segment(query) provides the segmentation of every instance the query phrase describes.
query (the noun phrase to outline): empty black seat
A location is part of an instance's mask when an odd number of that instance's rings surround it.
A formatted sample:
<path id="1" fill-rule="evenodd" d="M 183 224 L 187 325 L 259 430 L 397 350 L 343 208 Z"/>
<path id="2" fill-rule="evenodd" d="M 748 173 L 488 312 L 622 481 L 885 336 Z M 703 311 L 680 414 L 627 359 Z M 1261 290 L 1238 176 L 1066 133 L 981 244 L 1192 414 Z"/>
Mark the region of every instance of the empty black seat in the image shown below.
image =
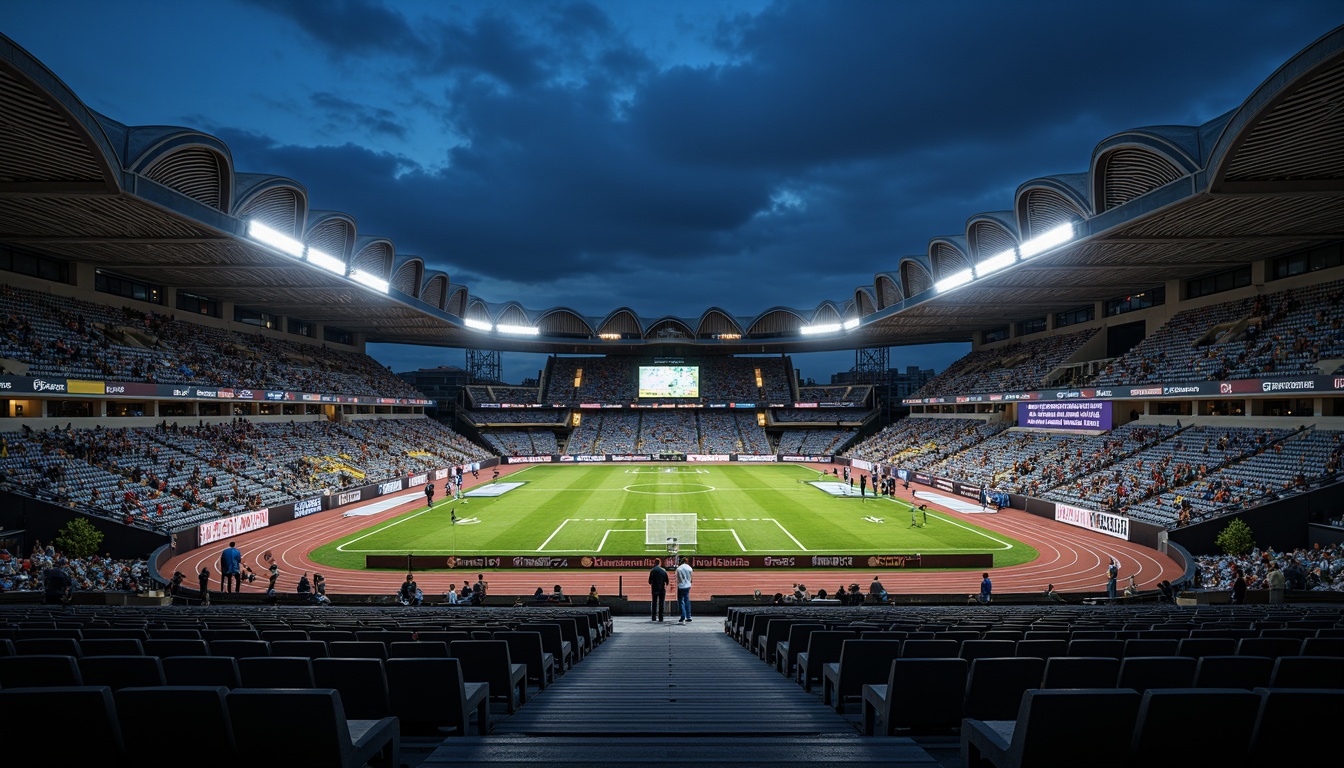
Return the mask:
<path id="1" fill-rule="evenodd" d="M 175 717 L 187 717 L 194 722 L 209 726 L 191 729 L 191 765 L 195 768 L 236 768 L 239 760 L 226 701 L 227 689 L 221 686 L 166 686 L 122 688 L 114 694 L 125 747 L 132 765 L 140 766 L 161 764 L 164 758 L 165 740 L 163 719 L 154 713 L 170 713 Z"/>
<path id="2" fill-rule="evenodd" d="M 94 656 L 81 658 L 78 662 L 82 679 L 85 685 L 106 685 L 114 691 L 130 687 L 166 685 L 164 672 L 159 657 L 138 656 Z"/>
<path id="3" fill-rule="evenodd" d="M 161 659 L 167 684 L 171 686 L 223 687 L 231 688 L 242 687 L 237 660 L 232 657 L 198 656 L 175 656 Z"/>

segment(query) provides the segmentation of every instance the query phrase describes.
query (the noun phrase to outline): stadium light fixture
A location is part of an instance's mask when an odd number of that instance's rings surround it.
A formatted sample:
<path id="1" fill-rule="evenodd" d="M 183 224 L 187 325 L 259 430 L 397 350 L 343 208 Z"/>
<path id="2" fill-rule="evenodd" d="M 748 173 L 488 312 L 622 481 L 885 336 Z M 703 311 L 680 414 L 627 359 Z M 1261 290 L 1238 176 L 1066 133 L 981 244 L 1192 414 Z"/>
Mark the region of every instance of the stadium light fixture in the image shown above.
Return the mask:
<path id="1" fill-rule="evenodd" d="M 819 324 L 808 326 L 803 326 L 800 330 L 801 335 L 813 335 L 838 332 L 843 328 L 840 323 L 830 323 L 828 324 Z"/>
<path id="2" fill-rule="evenodd" d="M 253 218 L 248 223 L 247 233 L 250 238 L 276 249 L 294 258 L 302 258 L 305 246 L 299 241 L 263 224 Z"/>
<path id="3" fill-rule="evenodd" d="M 308 262 L 328 271 L 343 276 L 346 274 L 346 266 L 343 261 L 324 252 L 312 248 L 308 248 L 306 257 Z"/>
<path id="4" fill-rule="evenodd" d="M 389 289 L 389 282 L 360 269 L 353 269 L 349 276 L 353 280 L 367 287 L 383 293 L 388 293 Z"/>
<path id="5" fill-rule="evenodd" d="M 537 327 L 505 324 L 498 324 L 495 329 L 502 333 L 537 336 L 540 332 Z"/>
<path id="6" fill-rule="evenodd" d="M 937 292 L 942 293 L 970 282 L 973 278 L 973 273 L 971 269 L 965 269 L 949 276 L 937 282 L 935 285 Z"/>
<path id="7" fill-rule="evenodd" d="M 853 318 L 845 321 L 842 325 L 843 329 L 847 331 L 856 328 L 861 324 L 861 320 L 857 318 Z"/>
<path id="8" fill-rule="evenodd" d="M 464 319 L 464 323 L 468 328 L 488 332 L 494 330 L 494 326 L 491 323 L 470 318 Z"/>
<path id="9" fill-rule="evenodd" d="M 974 268 L 975 277 L 979 278 L 993 273 L 1012 265 L 1016 260 L 1016 250 L 1011 248 L 976 264 Z"/>
<path id="10" fill-rule="evenodd" d="M 600 339 L 611 341 L 618 341 L 622 339 L 623 335 L 619 333 L 600 333 L 598 335 Z"/>
<path id="11" fill-rule="evenodd" d="M 1075 237 L 1074 223 L 1070 222 L 1047 231 L 1019 245 L 1019 252 L 1022 259 L 1026 259 L 1070 241 Z"/>

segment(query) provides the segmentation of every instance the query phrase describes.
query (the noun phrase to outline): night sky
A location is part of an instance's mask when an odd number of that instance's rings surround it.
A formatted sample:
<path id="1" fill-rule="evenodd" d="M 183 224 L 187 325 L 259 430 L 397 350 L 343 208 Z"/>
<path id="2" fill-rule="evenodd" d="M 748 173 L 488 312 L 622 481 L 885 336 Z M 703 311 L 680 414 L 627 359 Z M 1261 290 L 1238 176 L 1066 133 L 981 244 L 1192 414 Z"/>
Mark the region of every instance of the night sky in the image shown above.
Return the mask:
<path id="1" fill-rule="evenodd" d="M 748 318 L 777 305 L 811 311 L 821 300 L 844 301 L 904 256 L 925 253 L 930 237 L 963 234 L 967 217 L 1011 207 L 1014 188 L 1034 176 L 1086 171 L 1095 144 L 1124 129 L 1161 124 L 1197 125 L 1237 107 L 1288 58 L 1344 21 L 1339 0 L 1278 2 L 762 2 L 758 0 L 562 2 L 191 1 L 7 0 L 0 4 L 0 30 L 41 60 L 91 108 L 127 125 L 175 124 L 208 132 L 229 144 L 237 171 L 288 175 L 308 188 L 311 208 L 353 214 L 361 234 L 390 237 L 400 255 L 417 255 L 487 302 L 518 301 L 531 310 L 563 305 L 590 316 L 628 305 L 644 316 L 696 316 L 711 305 Z M 462 351 L 371 345 L 370 354 L 397 370 L 463 362 Z M 963 345 L 892 349 L 892 365 L 942 368 L 968 349 Z M 822 381 L 854 364 L 853 353 L 794 356 L 804 375 Z M 504 353 L 505 378 L 515 382 L 541 368 L 541 356 Z"/>

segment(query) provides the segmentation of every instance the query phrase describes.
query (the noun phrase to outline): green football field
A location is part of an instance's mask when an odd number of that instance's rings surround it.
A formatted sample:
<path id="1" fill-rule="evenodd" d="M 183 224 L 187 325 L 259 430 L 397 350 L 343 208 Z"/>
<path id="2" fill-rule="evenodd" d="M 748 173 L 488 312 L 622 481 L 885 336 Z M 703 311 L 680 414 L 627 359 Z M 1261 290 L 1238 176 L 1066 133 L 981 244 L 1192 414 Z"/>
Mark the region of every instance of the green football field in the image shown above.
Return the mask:
<path id="1" fill-rule="evenodd" d="M 882 498 L 834 495 L 842 491 L 832 478 L 798 465 L 538 465 L 472 489 L 465 500 L 438 499 L 432 508 L 423 507 L 328 544 L 313 552 L 314 560 L 333 567 L 363 568 L 368 554 L 467 555 L 642 555 L 666 551 L 665 543 L 646 545 L 646 514 L 696 514 L 696 544 L 681 544 L 682 551 L 708 555 L 919 554 L 992 553 L 996 568 L 1034 560 L 1036 551 L 1020 542 L 968 523 L 966 517 L 931 511 L 913 527 L 911 508 L 907 502 Z"/>

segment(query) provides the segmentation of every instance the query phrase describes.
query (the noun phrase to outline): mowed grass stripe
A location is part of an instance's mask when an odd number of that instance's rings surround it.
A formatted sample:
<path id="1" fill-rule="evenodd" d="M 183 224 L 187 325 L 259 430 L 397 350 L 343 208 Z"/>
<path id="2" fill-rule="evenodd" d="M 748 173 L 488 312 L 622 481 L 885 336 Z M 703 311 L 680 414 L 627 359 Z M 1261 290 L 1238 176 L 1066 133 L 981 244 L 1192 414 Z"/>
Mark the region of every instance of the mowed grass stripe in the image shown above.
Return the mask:
<path id="1" fill-rule="evenodd" d="M 982 530 L 966 517 L 934 512 L 912 528 L 908 503 L 870 496 L 865 499 L 831 497 L 808 483 L 819 479 L 815 472 L 795 465 L 712 465 L 690 473 L 687 465 L 557 465 L 532 467 L 507 479 L 524 485 L 499 497 L 440 503 L 431 511 L 415 510 L 394 521 L 385 521 L 314 551 L 314 559 L 326 565 L 362 569 L 365 554 L 536 554 L 549 537 L 542 554 L 598 554 L 610 556 L 644 554 L 644 516 L 649 513 L 694 513 L 699 517 L 700 542 L 695 551 L 705 554 L 779 554 L 800 554 L 799 543 L 811 554 L 884 554 L 990 552 L 999 567 L 1031 561 L 1037 552 L 1007 537 Z M 455 512 L 460 522 L 452 526 L 451 513 Z"/>

